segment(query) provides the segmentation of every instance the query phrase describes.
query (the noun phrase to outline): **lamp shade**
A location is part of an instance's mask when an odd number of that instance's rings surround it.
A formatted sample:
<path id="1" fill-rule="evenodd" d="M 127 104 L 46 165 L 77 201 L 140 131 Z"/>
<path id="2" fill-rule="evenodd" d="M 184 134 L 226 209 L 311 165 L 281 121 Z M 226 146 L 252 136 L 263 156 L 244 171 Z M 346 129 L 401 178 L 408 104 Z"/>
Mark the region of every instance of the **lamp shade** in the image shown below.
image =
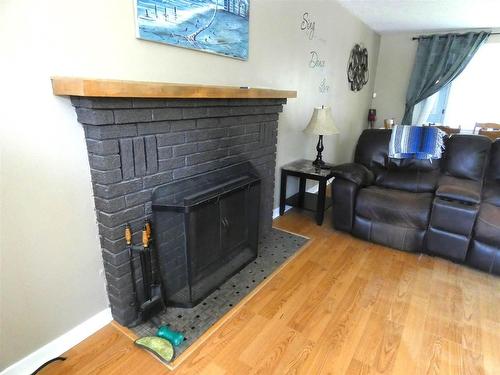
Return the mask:
<path id="1" fill-rule="evenodd" d="M 331 113 L 331 107 L 315 107 L 311 119 L 308 125 L 304 130 L 305 133 L 317 135 L 330 135 L 339 134 L 339 131 L 335 125 Z"/>

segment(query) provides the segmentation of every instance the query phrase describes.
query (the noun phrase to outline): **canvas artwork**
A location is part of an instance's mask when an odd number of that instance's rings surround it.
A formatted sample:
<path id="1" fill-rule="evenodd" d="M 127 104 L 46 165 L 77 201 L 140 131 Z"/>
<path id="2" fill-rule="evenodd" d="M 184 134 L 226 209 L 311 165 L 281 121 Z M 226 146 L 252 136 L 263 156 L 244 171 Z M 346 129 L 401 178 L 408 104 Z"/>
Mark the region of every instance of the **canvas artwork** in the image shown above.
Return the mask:
<path id="1" fill-rule="evenodd" d="M 173 45 L 180 47 L 189 48 L 246 60 L 248 56 L 249 4 L 249 0 L 135 0 L 137 37 L 141 39 Z"/>

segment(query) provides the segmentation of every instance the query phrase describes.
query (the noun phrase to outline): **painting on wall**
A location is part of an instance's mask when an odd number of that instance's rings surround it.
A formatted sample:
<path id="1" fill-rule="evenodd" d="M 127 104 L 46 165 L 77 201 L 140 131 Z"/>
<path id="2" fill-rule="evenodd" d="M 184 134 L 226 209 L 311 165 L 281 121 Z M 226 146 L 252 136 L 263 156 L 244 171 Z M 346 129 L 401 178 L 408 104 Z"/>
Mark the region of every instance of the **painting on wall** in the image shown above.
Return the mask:
<path id="1" fill-rule="evenodd" d="M 135 0 L 136 27 L 137 37 L 146 40 L 223 55 L 244 60 L 248 60 L 249 20 L 249 0 Z"/>

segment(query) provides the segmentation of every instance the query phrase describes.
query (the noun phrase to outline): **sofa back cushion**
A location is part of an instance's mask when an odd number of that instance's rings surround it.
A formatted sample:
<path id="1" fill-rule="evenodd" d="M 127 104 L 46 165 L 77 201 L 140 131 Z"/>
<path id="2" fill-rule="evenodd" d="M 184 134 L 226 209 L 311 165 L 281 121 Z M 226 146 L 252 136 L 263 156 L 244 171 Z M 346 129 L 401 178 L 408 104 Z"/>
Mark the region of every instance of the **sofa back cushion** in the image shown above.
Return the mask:
<path id="1" fill-rule="evenodd" d="M 357 145 L 355 156 L 355 162 L 363 165 L 374 172 L 376 185 L 388 188 L 408 191 L 413 192 L 431 192 L 435 191 L 439 176 L 440 164 L 440 160 L 392 159 L 388 157 L 388 151 L 391 134 L 391 130 L 381 129 L 369 129 L 362 132 Z"/>
<path id="2" fill-rule="evenodd" d="M 491 146 L 491 142 L 487 137 L 475 135 L 463 135 L 454 135 L 448 139 L 445 143 L 444 159 L 442 165 L 442 170 L 445 175 L 449 175 L 455 177 L 479 181 L 483 178 L 489 152 Z"/>
<path id="3" fill-rule="evenodd" d="M 355 153 L 355 162 L 363 165 L 374 172 L 376 176 L 380 169 L 385 169 L 388 157 L 388 149 L 391 136 L 391 130 L 387 129 L 368 129 L 363 131 L 359 138 Z"/>
<path id="4" fill-rule="evenodd" d="M 495 180 L 500 182 L 500 137 L 492 145 L 490 152 L 490 156 L 487 174 L 487 179 L 493 181 Z"/>
<path id="5" fill-rule="evenodd" d="M 413 192 L 435 192 L 440 173 L 440 160 L 427 160 L 405 159 L 400 160 L 396 159 L 389 159 L 388 164 L 386 169 L 377 175 L 376 180 L 377 185 L 389 188 L 403 190 Z"/>

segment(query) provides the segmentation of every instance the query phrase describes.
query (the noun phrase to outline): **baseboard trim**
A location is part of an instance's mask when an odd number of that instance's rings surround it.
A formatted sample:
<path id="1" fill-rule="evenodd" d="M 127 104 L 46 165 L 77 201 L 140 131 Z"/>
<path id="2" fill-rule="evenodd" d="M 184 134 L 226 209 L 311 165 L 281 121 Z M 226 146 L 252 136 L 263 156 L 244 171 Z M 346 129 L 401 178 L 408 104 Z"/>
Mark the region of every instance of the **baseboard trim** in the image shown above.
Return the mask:
<path id="1" fill-rule="evenodd" d="M 279 211 L 279 207 L 278 207 L 273 210 L 273 220 L 280 216 Z M 291 206 L 285 206 L 285 212 L 292 208 Z"/>
<path id="2" fill-rule="evenodd" d="M 107 308 L 52 341 L 0 372 L 0 375 L 29 374 L 33 372 L 40 366 L 47 361 L 64 353 L 112 321 L 111 308 Z"/>

